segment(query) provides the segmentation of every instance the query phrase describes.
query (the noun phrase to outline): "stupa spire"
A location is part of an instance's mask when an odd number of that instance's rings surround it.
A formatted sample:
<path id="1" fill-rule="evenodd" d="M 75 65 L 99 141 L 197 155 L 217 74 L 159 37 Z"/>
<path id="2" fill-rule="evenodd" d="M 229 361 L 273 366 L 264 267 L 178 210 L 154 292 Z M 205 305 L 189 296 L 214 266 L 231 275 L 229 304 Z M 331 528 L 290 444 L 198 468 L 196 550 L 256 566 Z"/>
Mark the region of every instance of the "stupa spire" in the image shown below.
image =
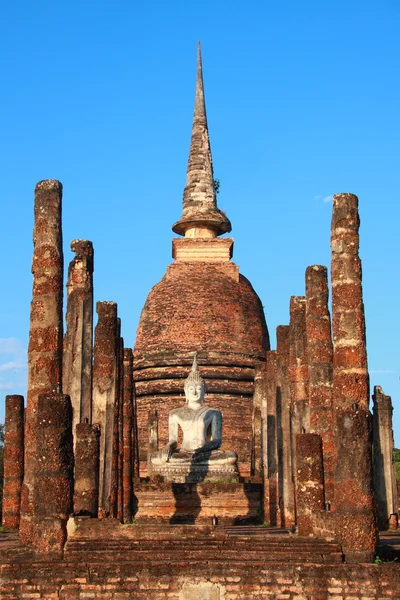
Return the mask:
<path id="1" fill-rule="evenodd" d="M 196 83 L 196 92 L 192 133 L 187 172 L 186 186 L 184 190 L 182 218 L 173 225 L 173 231 L 186 237 L 199 238 L 212 238 L 232 230 L 229 219 L 217 208 L 212 160 L 207 121 L 205 103 L 200 42 L 198 42 L 197 78 Z"/>

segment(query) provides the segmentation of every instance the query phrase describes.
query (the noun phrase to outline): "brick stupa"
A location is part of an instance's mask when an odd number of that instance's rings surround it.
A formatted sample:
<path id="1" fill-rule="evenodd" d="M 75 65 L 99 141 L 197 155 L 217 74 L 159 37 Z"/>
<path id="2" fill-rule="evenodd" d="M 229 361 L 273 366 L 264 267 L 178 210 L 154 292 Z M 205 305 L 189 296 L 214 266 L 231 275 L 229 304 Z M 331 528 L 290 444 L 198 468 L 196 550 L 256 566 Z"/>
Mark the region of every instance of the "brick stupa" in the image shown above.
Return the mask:
<path id="1" fill-rule="evenodd" d="M 261 302 L 248 280 L 240 274 L 238 266 L 231 262 L 234 239 L 217 237 L 232 230 L 230 222 L 217 205 L 204 95 L 201 54 L 199 45 L 195 105 L 182 217 L 173 226 L 173 231 L 185 237 L 172 239 L 173 262 L 160 282 L 150 291 L 141 315 L 134 351 L 134 375 L 137 399 L 138 434 L 140 442 L 141 474 L 145 472 L 147 457 L 147 431 L 149 410 L 157 410 L 159 445 L 167 443 L 168 413 L 182 402 L 184 381 L 196 350 L 202 375 L 206 382 L 207 402 L 224 413 L 223 447 L 235 450 L 239 456 L 239 471 L 242 476 L 249 476 L 254 468 L 250 459 L 254 453 L 252 424 L 255 369 L 258 363 L 265 362 L 266 352 L 269 348 L 269 337 Z"/>

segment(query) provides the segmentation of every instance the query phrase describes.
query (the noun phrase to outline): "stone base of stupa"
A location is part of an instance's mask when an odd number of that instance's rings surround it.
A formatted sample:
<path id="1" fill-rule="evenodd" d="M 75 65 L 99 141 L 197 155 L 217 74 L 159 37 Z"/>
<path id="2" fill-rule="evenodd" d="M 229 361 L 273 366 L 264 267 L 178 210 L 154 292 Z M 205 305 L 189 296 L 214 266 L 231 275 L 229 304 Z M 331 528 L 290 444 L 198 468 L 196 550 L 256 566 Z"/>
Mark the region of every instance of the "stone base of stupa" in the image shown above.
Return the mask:
<path id="1" fill-rule="evenodd" d="M 238 482 L 228 483 L 179 483 L 148 481 L 141 480 L 140 482 L 136 482 L 134 487 L 137 506 L 137 511 L 134 517 L 136 522 L 162 522 L 167 523 L 210 524 L 213 518 L 217 518 L 218 524 L 229 525 L 260 523 L 262 510 L 262 485 L 254 483 L 242 483 Z"/>

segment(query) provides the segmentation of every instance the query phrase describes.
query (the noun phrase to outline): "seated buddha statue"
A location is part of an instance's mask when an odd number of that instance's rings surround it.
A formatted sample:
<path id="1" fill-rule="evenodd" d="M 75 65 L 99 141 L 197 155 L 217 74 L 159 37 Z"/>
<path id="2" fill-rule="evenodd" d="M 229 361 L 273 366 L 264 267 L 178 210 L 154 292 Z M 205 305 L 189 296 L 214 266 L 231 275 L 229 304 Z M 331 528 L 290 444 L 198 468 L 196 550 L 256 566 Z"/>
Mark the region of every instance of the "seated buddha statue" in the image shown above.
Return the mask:
<path id="1" fill-rule="evenodd" d="M 186 400 L 186 405 L 172 410 L 169 415 L 169 439 L 167 445 L 151 456 L 152 472 L 166 475 L 169 480 L 177 480 L 185 474 L 185 481 L 194 481 L 204 479 L 201 475 L 212 474 L 216 476 L 226 474 L 237 474 L 237 454 L 232 451 L 219 450 L 222 442 L 222 415 L 220 411 L 204 405 L 205 395 L 205 384 L 199 372 L 195 355 L 191 371 L 184 384 L 184 389 Z M 183 434 L 182 446 L 178 449 L 178 433 L 180 427 Z M 177 479 L 172 476 L 175 471 Z"/>

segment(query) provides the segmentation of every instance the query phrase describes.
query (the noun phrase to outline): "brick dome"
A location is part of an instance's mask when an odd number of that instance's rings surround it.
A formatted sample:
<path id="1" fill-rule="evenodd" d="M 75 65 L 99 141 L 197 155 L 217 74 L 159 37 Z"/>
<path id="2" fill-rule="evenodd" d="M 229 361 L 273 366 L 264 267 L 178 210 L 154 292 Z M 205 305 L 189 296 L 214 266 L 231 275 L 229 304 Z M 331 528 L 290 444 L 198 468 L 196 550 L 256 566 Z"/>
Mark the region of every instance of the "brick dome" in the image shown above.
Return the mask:
<path id="1" fill-rule="evenodd" d="M 268 333 L 261 302 L 250 283 L 243 275 L 239 274 L 237 266 L 231 263 L 214 264 L 200 263 L 172 263 L 161 281 L 153 287 L 148 296 L 140 318 L 135 347 L 135 368 L 151 367 L 155 364 L 172 364 L 181 363 L 183 358 L 187 359 L 184 364 L 190 364 L 195 350 L 205 362 L 216 360 L 218 363 L 231 362 L 250 364 L 265 359 L 265 352 L 269 348 Z"/>

